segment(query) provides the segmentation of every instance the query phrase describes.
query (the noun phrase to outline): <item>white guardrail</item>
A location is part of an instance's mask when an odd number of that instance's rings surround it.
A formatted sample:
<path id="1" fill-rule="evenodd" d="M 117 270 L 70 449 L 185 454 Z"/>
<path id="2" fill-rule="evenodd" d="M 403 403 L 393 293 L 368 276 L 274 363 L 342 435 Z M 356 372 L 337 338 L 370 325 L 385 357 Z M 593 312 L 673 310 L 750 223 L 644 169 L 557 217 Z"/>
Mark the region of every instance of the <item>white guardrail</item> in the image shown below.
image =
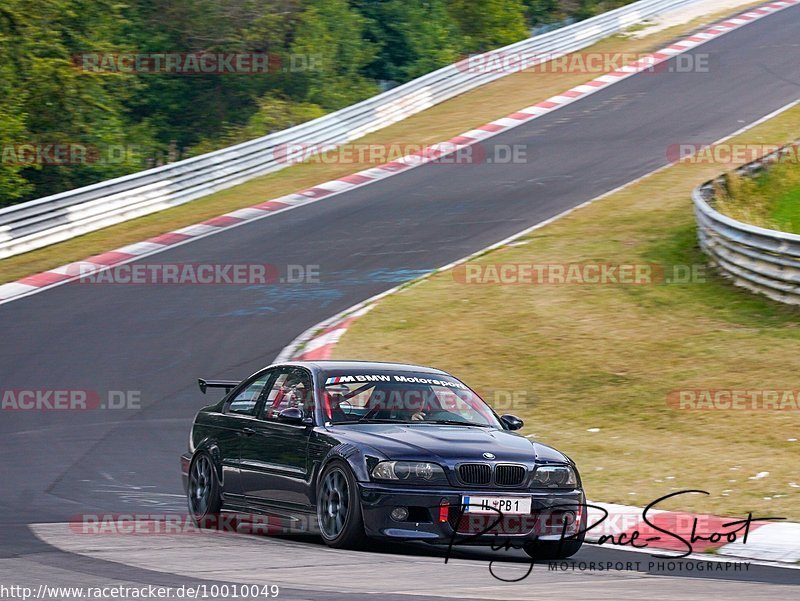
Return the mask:
<path id="1" fill-rule="evenodd" d="M 287 162 L 272 151 L 295 143 L 314 148 L 342 144 L 399 121 L 455 96 L 509 74 L 496 69 L 466 69 L 466 61 L 445 67 L 356 104 L 319 118 L 254 140 L 203 155 L 58 194 L 0 209 L 0 259 L 55 243 L 115 224 L 185 203 L 287 166 Z M 492 51 L 486 54 L 542 55 L 547 57 L 575 51 L 651 17 L 701 0 L 642 0 L 571 25 Z"/>
<path id="2" fill-rule="evenodd" d="M 693 191 L 693 198 L 700 246 L 723 275 L 732 279 L 735 284 L 787 304 L 800 304 L 800 235 L 762 228 L 737 221 L 720 213 L 713 208 L 715 186 L 724 185 L 725 175 L 700 186 Z M 780 149 L 736 170 L 741 175 L 751 175 L 766 168 L 786 154 L 797 155 L 797 144 Z"/>

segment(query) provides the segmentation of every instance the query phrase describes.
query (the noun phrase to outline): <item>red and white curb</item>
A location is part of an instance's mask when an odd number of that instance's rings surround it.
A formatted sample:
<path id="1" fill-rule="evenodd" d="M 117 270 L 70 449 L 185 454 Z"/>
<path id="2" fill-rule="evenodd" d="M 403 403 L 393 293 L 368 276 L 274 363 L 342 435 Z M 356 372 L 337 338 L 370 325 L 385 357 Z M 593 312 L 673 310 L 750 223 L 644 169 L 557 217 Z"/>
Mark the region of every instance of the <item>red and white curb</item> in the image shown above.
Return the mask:
<path id="1" fill-rule="evenodd" d="M 647 519 L 650 523 L 645 522 L 642 507 L 592 502 L 592 504 L 602 508 L 609 514 L 604 518 L 603 512 L 596 508 L 589 508 L 588 524 L 600 523 L 587 534 L 587 541 L 596 543 L 606 536 L 603 545 L 611 547 L 615 542 L 630 543 L 631 537 L 635 535 L 637 547 L 646 544 L 645 551 L 685 554 L 690 548 L 675 536 L 689 542 L 692 554 L 712 553 L 719 556 L 785 563 L 795 563 L 800 561 L 800 524 L 787 522 L 754 521 L 750 524 L 746 542 L 744 538 L 744 528 L 735 533 L 743 524 L 735 524 L 748 516 L 727 517 L 650 509 L 647 513 Z M 655 537 L 659 540 L 646 540 Z"/>
<path id="2" fill-rule="evenodd" d="M 315 331 L 320 330 L 312 338 L 303 341 L 302 349 L 295 354 L 292 349 L 286 351 L 290 358 L 294 360 L 322 360 L 330 358 L 333 349 L 352 323 L 357 319 L 368 312 L 374 305 L 368 305 L 349 313 L 345 316 L 335 320 L 328 326 L 321 324 L 314 327 Z"/>
<path id="3" fill-rule="evenodd" d="M 653 69 L 656 65 L 749 23 L 799 3 L 800 0 L 783 0 L 767 4 L 716 24 L 702 32 L 695 34 L 610 73 L 605 74 L 534 105 L 520 110 L 414 154 L 291 194 L 238 210 L 130 245 L 11 282 L 0 286 L 0 304 L 6 303 L 120 265 L 159 253 L 169 248 L 183 244 L 260 219 L 360 187 L 436 160 L 558 109 L 638 73 Z"/>

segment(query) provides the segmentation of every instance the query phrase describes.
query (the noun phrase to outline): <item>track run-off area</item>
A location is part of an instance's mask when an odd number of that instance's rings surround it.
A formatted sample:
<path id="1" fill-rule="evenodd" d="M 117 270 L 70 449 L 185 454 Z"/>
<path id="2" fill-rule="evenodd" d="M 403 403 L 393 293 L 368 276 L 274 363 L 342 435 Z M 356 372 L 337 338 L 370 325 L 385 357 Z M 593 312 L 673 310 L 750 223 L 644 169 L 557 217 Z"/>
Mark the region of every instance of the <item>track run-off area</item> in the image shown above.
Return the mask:
<path id="1" fill-rule="evenodd" d="M 177 459 L 185 449 L 191 421 L 197 409 L 209 400 L 197 391 L 196 377 L 241 379 L 273 360 L 299 333 L 354 304 L 510 236 L 668 164 L 669 145 L 713 142 L 797 99 L 800 94 L 800 6 L 796 5 L 732 31 L 689 52 L 709 56 L 710 73 L 673 70 L 639 74 L 483 142 L 489 153 L 494 145 L 527 147 L 529 160 L 523 164 L 428 164 L 360 188 L 179 246 L 156 256 L 159 263 L 317 265 L 319 283 L 207 286 L 67 284 L 0 307 L 0 371 L 5 389 L 136 391 L 137 406 L 103 411 L 4 411 L 0 425 L 0 446 L 5 462 L 0 497 L 0 579 L 20 585 L 101 586 L 117 583 L 176 587 L 212 583 L 280 585 L 282 598 L 349 599 L 372 593 L 385 598 L 594 598 L 696 599 L 702 597 L 796 599 L 800 570 L 751 564 L 745 569 L 713 569 L 716 557 L 690 559 L 669 567 L 647 554 L 587 546 L 564 568 L 530 564 L 521 553 L 458 548 L 446 564 L 443 551 L 410 544 L 359 552 L 330 550 L 315 539 L 208 533 L 175 535 L 113 536 L 75 534 L 66 523 L 79 514 L 157 514 L 186 512 Z"/>

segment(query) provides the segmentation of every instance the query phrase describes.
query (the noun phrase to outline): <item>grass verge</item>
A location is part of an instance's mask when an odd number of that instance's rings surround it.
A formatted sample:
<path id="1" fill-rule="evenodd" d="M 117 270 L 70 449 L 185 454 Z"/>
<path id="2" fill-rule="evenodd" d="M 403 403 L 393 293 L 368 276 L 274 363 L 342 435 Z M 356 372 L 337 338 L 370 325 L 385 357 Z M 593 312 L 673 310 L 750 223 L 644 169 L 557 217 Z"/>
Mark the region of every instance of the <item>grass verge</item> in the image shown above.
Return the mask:
<path id="1" fill-rule="evenodd" d="M 335 357 L 418 362 L 449 370 L 483 391 L 523 392 L 512 411 L 527 421 L 523 433 L 560 448 L 579 463 L 590 499 L 640 506 L 676 490 L 703 489 L 711 495 L 675 498 L 669 508 L 732 515 L 753 513 L 800 520 L 799 415 L 798 411 L 692 411 L 669 408 L 666 400 L 671 391 L 694 389 L 798 389 L 797 347 L 800 342 L 800 312 L 741 290 L 711 273 L 688 284 L 628 285 L 466 285 L 456 270 L 439 273 L 380 301 L 370 313 L 356 321 L 335 349 Z M 466 265 L 595 263 L 706 266 L 706 259 L 697 247 L 690 193 L 694 186 L 719 174 L 720 166 L 683 163 L 668 168 L 534 232 L 515 243 L 476 258 Z M 735 138 L 732 142 L 780 144 L 797 138 L 800 128 L 800 107 L 796 107 Z"/>
<path id="2" fill-rule="evenodd" d="M 0 284 L 56 267 L 214 217 L 227 212 L 290 193 L 373 166 L 366 162 L 355 161 L 344 163 L 309 163 L 290 167 L 184 205 L 110 227 L 51 246 L 0 261 Z M 600 73 L 559 73 L 523 72 L 509 76 L 460 96 L 358 140 L 365 144 L 429 144 L 443 141 L 468 130 L 533 104 L 600 75 Z M 611 37 L 581 51 L 613 54 L 646 52 L 661 48 L 670 41 L 727 16 L 762 3 L 755 3 L 719 12 L 637 39 L 621 35 Z"/>
<path id="3" fill-rule="evenodd" d="M 800 234 L 800 164 L 796 163 L 797 153 L 791 153 L 792 160 L 773 165 L 752 178 L 735 174 L 730 174 L 715 204 L 715 208 L 734 219 L 762 227 L 791 233 Z"/>

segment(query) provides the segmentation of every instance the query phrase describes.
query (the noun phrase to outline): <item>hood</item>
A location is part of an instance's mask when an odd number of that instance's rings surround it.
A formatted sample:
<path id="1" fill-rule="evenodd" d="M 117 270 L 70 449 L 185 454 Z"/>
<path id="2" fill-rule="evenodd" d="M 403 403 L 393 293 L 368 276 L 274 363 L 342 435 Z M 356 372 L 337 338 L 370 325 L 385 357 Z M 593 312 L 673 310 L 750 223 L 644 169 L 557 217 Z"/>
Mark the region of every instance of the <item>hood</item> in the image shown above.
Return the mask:
<path id="1" fill-rule="evenodd" d="M 544 463 L 550 462 L 569 463 L 568 457 L 553 448 L 540 444 L 513 432 L 486 428 L 442 425 L 406 424 L 352 424 L 334 427 L 338 438 L 369 446 L 390 459 L 396 460 L 411 459 L 438 459 L 445 464 L 454 461 L 486 461 L 482 453 L 489 452 L 495 455 L 498 462 L 530 462 L 535 460 Z"/>

